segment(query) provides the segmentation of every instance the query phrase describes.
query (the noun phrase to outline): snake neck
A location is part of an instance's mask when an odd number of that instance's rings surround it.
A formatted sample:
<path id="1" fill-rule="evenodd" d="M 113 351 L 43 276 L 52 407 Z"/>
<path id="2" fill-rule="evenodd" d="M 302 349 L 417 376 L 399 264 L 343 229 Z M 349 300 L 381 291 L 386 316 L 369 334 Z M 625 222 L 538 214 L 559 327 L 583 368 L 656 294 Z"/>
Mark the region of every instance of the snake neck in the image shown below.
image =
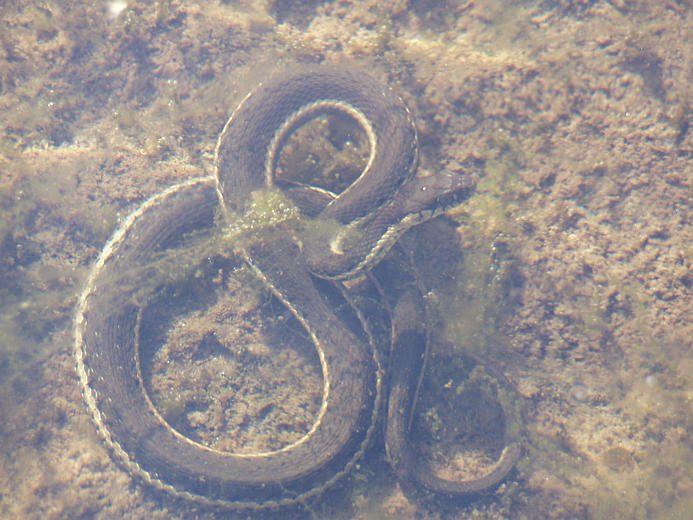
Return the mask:
<path id="1" fill-rule="evenodd" d="M 379 206 L 373 207 L 369 213 L 346 224 L 341 223 L 335 219 L 325 218 L 330 206 L 304 225 L 302 237 L 303 253 L 312 273 L 322 278 L 337 280 L 347 280 L 358 276 L 380 262 L 404 233 L 411 228 L 442 213 L 469 197 L 475 186 L 473 179 L 463 173 L 445 172 L 430 177 L 422 178 L 416 177 L 406 180 L 391 199 Z"/>

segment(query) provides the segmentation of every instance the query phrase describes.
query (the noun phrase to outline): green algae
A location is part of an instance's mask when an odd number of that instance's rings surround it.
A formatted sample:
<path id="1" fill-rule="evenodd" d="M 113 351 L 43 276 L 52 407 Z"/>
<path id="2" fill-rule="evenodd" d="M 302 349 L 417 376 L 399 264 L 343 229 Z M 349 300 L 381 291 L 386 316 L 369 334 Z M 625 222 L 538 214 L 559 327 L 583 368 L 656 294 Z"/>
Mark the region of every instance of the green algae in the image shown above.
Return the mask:
<path id="1" fill-rule="evenodd" d="M 261 189 L 252 193 L 245 212 L 241 214 L 231 212 L 223 217 L 218 209 L 215 225 L 209 228 L 189 232 L 174 245 L 163 250 L 156 250 L 138 259 L 135 264 L 121 265 L 115 273 L 107 269 L 101 275 L 99 283 L 102 288 L 112 288 L 114 301 L 106 300 L 109 306 L 125 303 L 119 300 L 126 297 L 127 302 L 145 306 L 160 293 L 162 287 L 173 286 L 210 275 L 217 267 L 213 259 L 232 257 L 250 244 L 267 240 L 285 226 L 298 223 L 298 210 L 278 189 Z M 119 257 L 117 253 L 112 257 L 117 261 Z M 146 214 L 139 218 L 146 219 Z"/>
<path id="2" fill-rule="evenodd" d="M 284 223 L 297 221 L 300 215 L 295 205 L 278 189 L 261 189 L 252 192 L 245 213 L 230 215 L 222 225 L 224 234 L 229 241 L 240 240 L 244 237 L 249 240 L 257 233 L 264 229 L 269 229 Z"/>
<path id="3" fill-rule="evenodd" d="M 34 363 L 51 355 L 57 348 L 50 336 L 68 323 L 74 300 L 74 285 L 85 276 L 86 269 L 69 261 L 69 251 L 51 255 L 51 249 L 62 242 L 67 230 L 58 228 L 71 226 L 76 222 L 60 211 L 60 202 L 64 201 L 79 210 L 79 203 L 74 194 L 77 181 L 74 169 L 56 167 L 50 171 L 50 176 L 34 170 L 16 145 L 4 139 L 5 150 L 0 162 L 5 170 L 11 174 L 10 181 L 0 187 L 0 309 L 0 353 L 5 377 L 12 378 L 20 385 L 25 373 Z M 105 236 L 97 218 L 85 223 L 81 232 L 86 236 Z M 104 214 L 108 215 L 108 208 L 104 207 Z"/>
<path id="4" fill-rule="evenodd" d="M 585 503 L 591 518 L 683 519 L 688 517 L 693 495 L 693 450 L 686 436 L 693 426 L 691 412 L 691 363 L 681 348 L 683 341 L 672 337 L 665 341 L 651 338 L 650 342 L 634 348 L 641 361 L 651 369 L 646 372 L 632 368 L 614 374 L 614 387 L 622 389 L 623 397 L 613 405 L 625 411 L 625 419 L 644 426 L 642 433 L 648 442 L 641 444 L 615 444 L 592 456 L 576 453 L 574 442 L 563 445 L 555 440 L 529 433 L 531 456 L 566 482 L 589 491 L 591 499 Z M 667 440 L 662 439 L 662 432 L 668 430 L 673 437 Z"/>
<path id="5" fill-rule="evenodd" d="M 693 463 L 693 457 L 689 448 L 673 443 L 671 446 L 637 454 L 638 465 L 634 467 L 629 459 L 626 466 L 620 465 L 616 468 L 608 470 L 601 481 L 602 487 L 596 490 L 590 507 L 593 518 L 600 519 L 623 517 L 641 520 L 652 519 L 684 519 L 690 517 L 690 510 L 693 500 L 690 495 L 692 482 L 690 473 L 682 469 Z"/>
<path id="6" fill-rule="evenodd" d="M 523 281 L 516 267 L 517 261 L 515 251 L 522 239 L 522 229 L 517 220 L 518 207 L 516 202 L 527 191 L 527 187 L 519 178 L 517 173 L 525 161 L 522 151 L 518 149 L 517 143 L 501 133 L 497 140 L 498 147 L 486 164 L 484 174 L 477 186 L 477 193 L 457 210 L 451 210 L 459 224 L 464 248 L 459 260 L 455 291 L 443 300 L 441 307 L 447 327 L 447 338 L 468 351 L 483 355 L 501 340 L 498 334 L 503 322 L 519 303 L 518 298 Z"/>

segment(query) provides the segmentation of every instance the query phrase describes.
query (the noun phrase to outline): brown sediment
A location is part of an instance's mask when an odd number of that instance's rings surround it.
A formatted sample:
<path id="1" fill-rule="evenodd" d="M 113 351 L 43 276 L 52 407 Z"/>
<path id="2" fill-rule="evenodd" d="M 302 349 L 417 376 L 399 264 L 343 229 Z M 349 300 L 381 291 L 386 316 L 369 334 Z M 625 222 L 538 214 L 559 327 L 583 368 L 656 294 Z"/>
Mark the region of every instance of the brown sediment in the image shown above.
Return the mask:
<path id="1" fill-rule="evenodd" d="M 236 453 L 256 453 L 273 451 L 295 442 L 309 431 L 317 416 L 322 398 L 322 376 L 318 358 L 309 341 L 301 333 L 301 327 L 279 301 L 247 281 L 253 278 L 250 273 L 238 270 L 219 286 L 216 301 L 206 309 L 190 311 L 177 317 L 159 347 L 149 354 L 147 375 L 152 401 L 168 423 L 187 437 L 214 449 Z"/>
<path id="2" fill-rule="evenodd" d="M 354 61 L 394 85 L 414 111 L 422 142 L 422 169 L 461 168 L 479 175 L 478 195 L 453 213 L 461 237 L 460 264 L 438 269 L 428 300 L 442 326 L 439 356 L 449 362 L 457 349 L 472 350 L 503 370 L 532 405 L 523 417 L 528 455 L 516 479 L 492 501 L 449 510 L 408 501 L 378 461 L 367 464 L 330 516 L 386 515 L 449 517 L 473 511 L 490 518 L 529 518 L 675 516 L 693 503 L 693 457 L 687 437 L 691 429 L 692 370 L 690 305 L 693 289 L 691 78 L 693 13 L 687 4 L 676 2 L 553 2 L 550 8 L 511 2 L 335 2 L 246 2 L 203 5 L 175 1 L 131 6 L 110 21 L 101 3 L 3 7 L 0 37 L 0 272 L 1 285 L 0 350 L 0 516 L 30 518 L 95 517 L 172 518 L 187 512 L 162 505 L 110 461 L 86 416 L 73 369 L 70 326 L 76 295 L 90 264 L 119 220 L 138 202 L 169 184 L 210 172 L 216 136 L 238 98 L 275 68 L 274 61 Z M 449 382 L 432 380 L 431 391 Z"/>

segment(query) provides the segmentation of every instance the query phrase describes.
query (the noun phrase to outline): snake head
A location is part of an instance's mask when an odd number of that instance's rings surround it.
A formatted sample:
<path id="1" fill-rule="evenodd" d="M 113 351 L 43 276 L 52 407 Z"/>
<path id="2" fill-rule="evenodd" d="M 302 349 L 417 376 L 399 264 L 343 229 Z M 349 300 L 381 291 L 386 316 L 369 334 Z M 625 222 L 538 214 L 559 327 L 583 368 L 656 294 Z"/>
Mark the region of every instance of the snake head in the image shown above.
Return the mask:
<path id="1" fill-rule="evenodd" d="M 425 177 L 414 177 L 403 184 L 396 196 L 401 202 L 404 214 L 433 212 L 437 215 L 469 198 L 476 188 L 476 181 L 469 175 L 459 171 L 447 170 L 440 173 Z"/>

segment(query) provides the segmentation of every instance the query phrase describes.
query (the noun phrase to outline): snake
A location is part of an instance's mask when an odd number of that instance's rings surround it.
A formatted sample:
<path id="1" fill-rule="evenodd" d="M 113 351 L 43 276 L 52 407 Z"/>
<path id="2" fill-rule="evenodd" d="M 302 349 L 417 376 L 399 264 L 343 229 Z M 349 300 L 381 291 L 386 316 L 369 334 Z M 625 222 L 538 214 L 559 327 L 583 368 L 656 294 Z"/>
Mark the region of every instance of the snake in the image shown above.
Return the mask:
<path id="1" fill-rule="evenodd" d="M 419 459 L 407 435 L 427 345 L 420 292 L 408 288 L 391 313 L 360 293 L 370 271 L 383 260 L 404 232 L 469 197 L 475 184 L 467 174 L 447 171 L 425 177 L 415 175 L 418 167 L 418 138 L 411 111 L 394 91 L 361 71 L 323 65 L 278 75 L 254 88 L 235 109 L 220 133 L 216 147 L 213 174 L 177 183 L 150 197 L 124 219 L 98 255 L 79 298 L 74 321 L 76 365 L 83 397 L 101 437 L 122 466 L 147 484 L 178 498 L 215 508 L 262 509 L 296 505 L 322 493 L 354 468 L 372 442 L 384 411 L 386 452 L 396 474 L 440 493 L 473 494 L 496 486 L 509 474 L 522 453 L 518 443 L 508 442 L 494 467 L 485 476 L 467 481 L 451 481 L 437 477 Z M 149 340 L 145 328 L 156 318 L 151 292 L 166 293 L 166 281 L 157 281 L 155 261 L 174 250 L 195 248 L 184 237 L 216 238 L 254 208 L 251 202 L 258 193 L 278 194 L 275 212 L 282 218 L 241 240 L 219 240 L 218 248 L 228 247 L 297 319 L 318 354 L 323 380 L 321 405 L 314 423 L 300 439 L 273 451 L 240 454 L 213 449 L 184 436 L 169 425 L 150 399 L 142 373 L 140 345 Z M 340 193 L 275 178 L 280 152 L 296 129 L 322 113 L 353 119 L 365 134 L 370 154 L 365 167 L 356 180 Z M 348 302 L 356 327 L 337 313 L 321 288 L 328 284 Z M 389 392 L 382 352 L 382 342 L 391 343 Z"/>

